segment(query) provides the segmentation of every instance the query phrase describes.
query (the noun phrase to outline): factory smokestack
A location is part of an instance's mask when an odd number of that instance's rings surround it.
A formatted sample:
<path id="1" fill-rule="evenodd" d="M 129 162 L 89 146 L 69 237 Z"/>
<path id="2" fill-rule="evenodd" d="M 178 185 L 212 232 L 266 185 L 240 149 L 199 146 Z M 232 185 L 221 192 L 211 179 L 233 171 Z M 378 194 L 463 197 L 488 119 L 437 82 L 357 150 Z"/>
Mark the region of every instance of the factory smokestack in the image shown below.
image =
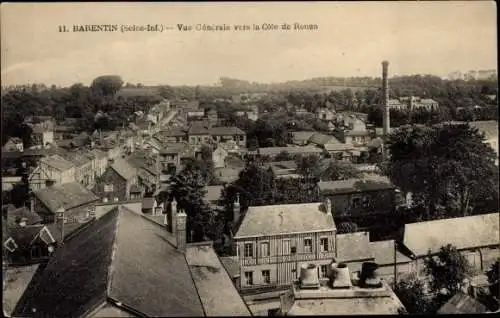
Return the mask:
<path id="1" fill-rule="evenodd" d="M 388 70 L 389 62 L 387 61 L 383 61 L 382 64 L 382 89 L 383 95 L 382 99 L 383 111 L 383 136 L 385 141 L 387 137 L 390 133 L 390 123 L 389 103 L 389 98 L 388 75 Z"/>

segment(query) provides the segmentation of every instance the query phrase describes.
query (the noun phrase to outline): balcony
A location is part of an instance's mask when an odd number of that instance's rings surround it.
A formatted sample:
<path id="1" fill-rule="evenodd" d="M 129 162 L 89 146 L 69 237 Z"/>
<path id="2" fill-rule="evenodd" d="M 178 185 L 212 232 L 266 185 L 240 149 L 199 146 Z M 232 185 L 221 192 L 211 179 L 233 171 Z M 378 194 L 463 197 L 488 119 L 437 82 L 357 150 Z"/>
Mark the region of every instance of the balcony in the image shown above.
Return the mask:
<path id="1" fill-rule="evenodd" d="M 309 253 L 305 253 L 285 255 L 273 256 L 264 257 L 242 258 L 240 263 L 244 266 L 249 266 L 267 264 L 273 264 L 287 262 L 300 262 L 325 259 L 330 259 L 336 256 L 334 251 L 329 251 L 327 252 Z"/>

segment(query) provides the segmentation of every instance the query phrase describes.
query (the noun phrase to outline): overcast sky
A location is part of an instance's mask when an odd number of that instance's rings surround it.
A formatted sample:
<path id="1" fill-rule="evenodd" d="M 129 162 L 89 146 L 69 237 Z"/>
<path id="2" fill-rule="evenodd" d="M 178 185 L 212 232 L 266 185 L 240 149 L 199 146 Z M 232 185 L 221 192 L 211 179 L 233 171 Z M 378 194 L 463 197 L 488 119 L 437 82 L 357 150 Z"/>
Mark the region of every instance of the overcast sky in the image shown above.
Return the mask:
<path id="1" fill-rule="evenodd" d="M 260 82 L 272 82 L 326 76 L 380 76 L 381 60 L 388 59 L 390 75 L 429 74 L 445 76 L 454 70 L 497 69 L 496 7 L 494 1 L 476 2 L 381 2 L 237 3 L 79 3 L 1 4 L 1 63 L 2 85 L 34 83 L 69 85 L 78 82 L 88 84 L 98 75 L 117 74 L 126 82 L 149 84 L 213 84 L 222 76 Z M 112 33 L 98 32 L 78 32 L 58 33 L 58 25 L 93 24 L 160 24 L 174 26 L 178 23 L 191 24 L 253 24 L 272 23 L 280 24 L 285 23 L 317 24 L 320 28 L 315 31 L 178 32 L 174 30 L 161 33 L 147 32 Z"/>

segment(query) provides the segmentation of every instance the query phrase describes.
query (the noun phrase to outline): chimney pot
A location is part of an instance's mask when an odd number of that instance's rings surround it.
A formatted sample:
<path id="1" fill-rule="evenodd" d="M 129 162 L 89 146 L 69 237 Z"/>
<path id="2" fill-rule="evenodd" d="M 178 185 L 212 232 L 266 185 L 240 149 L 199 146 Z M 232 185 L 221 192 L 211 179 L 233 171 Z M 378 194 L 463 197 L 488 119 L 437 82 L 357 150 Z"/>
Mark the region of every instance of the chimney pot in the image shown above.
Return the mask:
<path id="1" fill-rule="evenodd" d="M 345 263 L 339 263 L 333 271 L 333 276 L 330 278 L 332 283 L 332 288 L 348 288 L 352 287 L 352 285 L 349 268 L 348 267 Z"/>
<path id="2" fill-rule="evenodd" d="M 379 276 L 377 270 L 379 266 L 377 263 L 373 262 L 365 262 L 362 264 L 362 268 L 359 279 L 359 283 L 360 287 L 369 288 L 378 288 L 382 286 L 382 284 Z"/>
<path id="3" fill-rule="evenodd" d="M 316 265 L 314 264 L 302 264 L 300 270 L 300 287 L 303 289 L 316 289 L 320 287 L 319 277 L 318 273 L 318 269 Z"/>

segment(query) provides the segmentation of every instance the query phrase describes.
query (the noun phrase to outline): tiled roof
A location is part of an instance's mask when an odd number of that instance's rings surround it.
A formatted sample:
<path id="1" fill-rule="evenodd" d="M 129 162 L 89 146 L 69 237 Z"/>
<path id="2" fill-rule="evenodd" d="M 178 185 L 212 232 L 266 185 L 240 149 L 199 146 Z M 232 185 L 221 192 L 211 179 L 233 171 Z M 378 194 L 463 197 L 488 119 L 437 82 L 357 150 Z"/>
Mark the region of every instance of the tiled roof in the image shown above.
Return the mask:
<path id="1" fill-rule="evenodd" d="M 353 233 L 339 234 L 336 236 L 337 250 L 337 254 L 338 258 L 337 261 L 342 262 L 356 261 L 369 259 L 373 259 L 373 257 L 369 239 L 369 232 L 355 232 Z"/>
<path id="2" fill-rule="evenodd" d="M 210 135 L 222 136 L 227 135 L 243 135 L 246 133 L 237 127 L 212 127 L 208 129 Z"/>
<path id="3" fill-rule="evenodd" d="M 326 212 L 323 203 L 305 203 L 303 204 L 296 204 L 274 205 L 249 207 L 247 211 L 244 215 L 235 237 L 241 237 L 275 235 L 293 233 L 301 233 L 325 231 L 332 231 L 336 228 L 332 214 Z"/>
<path id="4" fill-rule="evenodd" d="M 28 208 L 24 207 L 21 207 L 16 209 L 8 210 L 7 215 L 7 222 L 9 227 L 15 227 L 17 224 L 17 220 L 22 218 L 26 218 L 27 219 L 26 224 L 28 225 L 32 225 L 40 223 L 42 219 L 37 213 L 33 212 L 31 212 Z"/>
<path id="5" fill-rule="evenodd" d="M 59 155 L 52 155 L 52 156 L 44 158 L 43 158 L 39 161 L 60 171 L 65 171 L 70 169 L 74 167 L 74 165 L 70 162 Z"/>
<path id="6" fill-rule="evenodd" d="M 125 160 L 121 158 L 116 158 L 113 163 L 110 167 L 122 177 L 126 180 L 130 180 L 131 179 L 137 175 L 137 169 L 131 165 Z"/>
<path id="7" fill-rule="evenodd" d="M 186 259 L 204 309 L 206 316 L 251 316 L 250 312 L 242 298 L 234 287 L 233 283 L 217 255 L 211 246 L 193 245 L 188 247 L 186 251 Z"/>
<path id="8" fill-rule="evenodd" d="M 52 212 L 55 213 L 59 208 L 63 207 L 67 210 L 79 206 L 99 200 L 99 197 L 84 187 L 80 183 L 74 183 L 56 184 L 56 185 L 40 190 L 34 191 L 34 195 Z"/>
<path id="9" fill-rule="evenodd" d="M 318 182 L 318 186 L 321 192 L 325 194 L 338 194 L 351 193 L 355 192 L 359 193 L 367 191 L 384 190 L 392 189 L 395 187 L 390 182 L 388 178 L 374 175 L 375 176 L 367 176 L 362 179 L 352 179 L 333 181 L 322 181 Z"/>
<path id="10" fill-rule="evenodd" d="M 487 246 L 500 246 L 499 217 L 499 213 L 486 214 L 464 217 L 406 224 L 404 231 L 404 244 L 417 256 L 425 256 L 429 250 L 433 253 L 438 252 L 441 247 L 450 243 L 458 249 L 466 249 Z"/>
<path id="11" fill-rule="evenodd" d="M 170 233 L 162 226 L 120 205 L 88 226 L 56 252 L 39 279 L 25 294 L 18 306 L 17 316 L 31 315 L 34 307 L 39 316 L 64 317 L 78 317 L 105 303 L 108 297 L 135 311 L 142 316 L 157 317 L 167 316 L 248 315 L 242 301 L 211 247 L 188 246 L 185 254 L 169 243 Z"/>
<path id="12" fill-rule="evenodd" d="M 388 240 L 384 241 L 376 241 L 370 243 L 372 254 L 375 258 L 375 262 L 380 265 L 385 265 L 394 264 L 394 256 L 395 244 L 394 240 Z M 412 260 L 397 250 L 396 251 L 396 263 L 402 263 L 409 262 Z"/>
<path id="13" fill-rule="evenodd" d="M 468 295 L 462 292 L 458 292 L 447 302 L 437 311 L 437 314 L 481 314 L 487 312 L 487 308 L 481 303 L 475 299 Z"/>
<path id="14" fill-rule="evenodd" d="M 329 144 L 336 143 L 340 143 L 334 136 L 322 134 L 323 133 L 314 133 L 309 140 L 309 142 L 324 146 L 324 145 Z"/>

